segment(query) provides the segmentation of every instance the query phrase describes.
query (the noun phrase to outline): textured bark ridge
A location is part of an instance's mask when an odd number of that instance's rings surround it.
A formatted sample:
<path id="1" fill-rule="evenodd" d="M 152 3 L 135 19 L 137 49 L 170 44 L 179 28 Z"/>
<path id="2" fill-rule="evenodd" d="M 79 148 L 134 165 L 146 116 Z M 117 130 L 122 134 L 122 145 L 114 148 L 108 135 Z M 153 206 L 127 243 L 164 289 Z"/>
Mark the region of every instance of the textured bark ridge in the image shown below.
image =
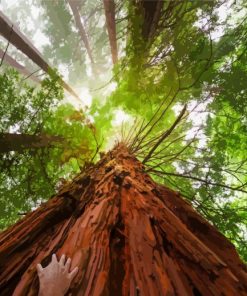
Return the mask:
<path id="1" fill-rule="evenodd" d="M 52 253 L 56 253 L 59 258 L 63 253 L 72 258 L 72 268 L 78 266 L 79 270 L 67 295 L 95 296 L 100 295 L 155 295 L 206 295 L 247 295 L 247 282 L 246 269 L 239 258 L 233 246 L 229 241 L 192 209 L 190 205 L 177 193 L 155 183 L 144 171 L 143 165 L 133 156 L 129 154 L 127 148 L 121 144 L 108 153 L 94 166 L 88 168 L 86 172 L 76 177 L 72 183 L 65 185 L 59 193 L 46 203 L 0 235 L 0 295 L 37 295 L 38 287 L 36 264 L 41 262 L 44 267 L 50 262 Z"/>

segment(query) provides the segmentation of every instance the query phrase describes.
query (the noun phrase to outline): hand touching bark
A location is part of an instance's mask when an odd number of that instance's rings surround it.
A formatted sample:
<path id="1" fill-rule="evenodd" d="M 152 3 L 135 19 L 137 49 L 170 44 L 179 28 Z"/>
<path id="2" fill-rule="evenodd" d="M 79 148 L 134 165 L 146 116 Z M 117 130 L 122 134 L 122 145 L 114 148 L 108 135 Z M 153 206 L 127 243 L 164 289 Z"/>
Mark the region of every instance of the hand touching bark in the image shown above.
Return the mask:
<path id="1" fill-rule="evenodd" d="M 51 263 L 44 269 L 39 263 L 37 266 L 37 270 L 40 282 L 39 296 L 64 296 L 68 290 L 70 286 L 71 282 L 77 273 L 78 271 L 78 267 L 74 268 L 71 272 L 69 272 L 71 261 L 70 257 L 65 264 L 65 255 L 62 255 L 59 262 L 58 262 L 55 254 L 53 254 Z"/>

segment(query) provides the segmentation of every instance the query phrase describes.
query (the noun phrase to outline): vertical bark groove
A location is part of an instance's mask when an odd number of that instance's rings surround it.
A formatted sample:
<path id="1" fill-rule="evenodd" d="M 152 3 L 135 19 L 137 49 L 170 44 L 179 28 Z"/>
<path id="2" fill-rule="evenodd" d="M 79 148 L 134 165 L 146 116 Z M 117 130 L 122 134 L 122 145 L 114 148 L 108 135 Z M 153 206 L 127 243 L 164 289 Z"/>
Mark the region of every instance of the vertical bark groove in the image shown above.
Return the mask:
<path id="1" fill-rule="evenodd" d="M 22 220 L 0 235 L 0 285 L 1 295 L 37 295 L 38 283 L 35 267 L 37 263 L 48 264 L 54 251 L 59 258 L 63 253 L 72 258 L 72 268 L 78 266 L 79 270 L 67 295 L 86 295 L 90 296 L 107 295 L 143 295 L 204 295 L 246 295 L 247 287 L 246 267 L 244 266 L 231 243 L 203 218 L 177 193 L 155 183 L 144 171 L 144 166 L 134 156 L 129 154 L 128 149 L 121 144 L 104 156 L 97 164 L 75 178 L 71 183 L 64 186 L 58 194 L 40 208 L 29 214 Z"/>

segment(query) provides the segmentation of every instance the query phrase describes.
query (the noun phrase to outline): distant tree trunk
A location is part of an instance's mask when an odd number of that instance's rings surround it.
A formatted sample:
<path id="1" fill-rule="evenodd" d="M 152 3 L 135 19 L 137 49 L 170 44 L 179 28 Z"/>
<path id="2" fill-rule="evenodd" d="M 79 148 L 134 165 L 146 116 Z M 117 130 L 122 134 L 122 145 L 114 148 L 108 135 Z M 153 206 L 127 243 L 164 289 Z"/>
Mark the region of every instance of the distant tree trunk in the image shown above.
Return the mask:
<path id="1" fill-rule="evenodd" d="M 49 74 L 52 69 L 49 65 L 44 59 L 39 51 L 33 45 L 24 34 L 22 34 L 18 28 L 12 24 L 12 23 L 0 10 L 0 34 L 5 38 L 12 44 L 20 50 L 27 56 L 42 69 L 47 73 Z M 66 82 L 61 79 L 62 86 L 72 95 L 77 99 L 81 101 L 79 97 L 74 91 Z"/>
<path id="2" fill-rule="evenodd" d="M 50 262 L 52 253 L 56 253 L 60 257 L 63 253 L 72 258 L 72 268 L 78 266 L 79 270 L 67 295 L 82 295 L 86 296 L 107 295 L 153 295 L 205 295 L 246 295 L 247 287 L 247 278 L 246 269 L 231 243 L 212 226 L 193 210 L 191 206 L 177 193 L 155 183 L 144 171 L 144 167 L 128 150 L 124 145 L 120 144 L 102 158 L 97 164 L 87 168 L 86 172 L 79 175 L 71 183 L 64 186 L 59 193 L 49 201 L 14 225 L 0 235 L 0 284 L 1 296 L 10 295 L 37 295 L 38 283 L 36 264 L 40 262 L 45 266 Z"/>
<path id="3" fill-rule="evenodd" d="M 0 133 L 0 153 L 4 153 L 12 151 L 16 151 L 20 152 L 24 150 L 25 149 L 32 149 L 37 148 L 48 147 L 53 145 L 56 143 L 60 143 L 64 140 L 61 137 L 57 136 L 46 135 L 44 134 L 40 135 L 18 134 L 4 133 Z"/>
<path id="4" fill-rule="evenodd" d="M 105 13 L 107 29 L 110 43 L 112 59 L 113 64 L 117 63 L 118 58 L 117 45 L 116 31 L 115 12 L 115 4 L 114 0 L 103 0 Z"/>
<path id="5" fill-rule="evenodd" d="M 92 53 L 86 31 L 83 24 L 82 23 L 80 15 L 76 1 L 70 0 L 68 0 L 68 2 L 70 6 L 75 20 L 76 26 L 79 32 L 81 40 L 82 40 L 84 44 L 91 62 L 93 65 L 94 63 L 94 61 Z"/>
<path id="6" fill-rule="evenodd" d="M 25 76 L 30 76 L 30 80 L 31 79 L 37 83 L 39 83 L 41 82 L 40 79 L 33 75 L 32 74 L 29 70 L 20 64 L 14 59 L 6 53 L 1 49 L 0 50 L 0 59 L 2 59 L 4 55 L 4 62 L 5 62 Z"/>

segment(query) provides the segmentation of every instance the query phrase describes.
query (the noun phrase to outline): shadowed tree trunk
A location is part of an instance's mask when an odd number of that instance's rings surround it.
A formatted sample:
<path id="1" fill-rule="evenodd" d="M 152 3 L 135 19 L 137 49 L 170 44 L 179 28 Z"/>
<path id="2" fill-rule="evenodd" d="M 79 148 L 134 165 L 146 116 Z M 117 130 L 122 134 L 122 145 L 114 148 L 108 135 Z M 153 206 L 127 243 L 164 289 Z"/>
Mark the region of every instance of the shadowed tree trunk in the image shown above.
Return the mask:
<path id="1" fill-rule="evenodd" d="M 58 136 L 44 135 L 46 134 L 38 135 L 19 134 L 3 133 L 5 134 L 0 134 L 0 153 L 5 153 L 11 151 L 16 151 L 20 152 L 24 150 L 25 149 L 32 149 L 37 148 L 48 147 L 62 142 L 64 140 L 60 137 Z"/>
<path id="2" fill-rule="evenodd" d="M 49 74 L 52 70 L 52 69 L 49 65 L 44 59 L 39 51 L 33 45 L 30 41 L 25 35 L 21 33 L 19 29 L 0 11 L 0 34 L 5 38 L 12 44 L 22 52 L 36 64 L 47 73 Z M 66 82 L 61 79 L 61 83 L 62 85 L 72 96 L 81 101 L 79 97 L 74 91 Z"/>
<path id="3" fill-rule="evenodd" d="M 117 44 L 116 31 L 115 12 L 115 4 L 114 0 L 103 0 L 105 13 L 106 21 L 107 28 L 108 34 L 111 50 L 112 60 L 113 64 L 117 63 L 118 59 Z"/>
<path id="4" fill-rule="evenodd" d="M 144 167 L 128 150 L 124 145 L 120 144 L 102 158 L 97 164 L 87 168 L 86 172 L 79 175 L 71 183 L 64 186 L 59 193 L 46 203 L 0 235 L 0 287 L 1 295 L 37 295 L 38 283 L 36 264 L 41 262 L 45 266 L 50 262 L 52 253 L 56 253 L 60 257 L 63 253 L 72 258 L 72 268 L 78 266 L 79 270 L 67 295 L 82 295 L 86 296 L 107 295 L 205 295 L 246 295 L 247 283 L 246 270 L 232 244 L 212 226 L 193 210 L 191 206 L 177 193 L 155 183 L 144 171 Z"/>
<path id="5" fill-rule="evenodd" d="M 137 9 L 137 13 L 142 15 L 143 16 L 142 29 L 142 35 L 145 41 L 150 40 L 154 37 L 154 34 L 158 31 L 157 29 L 160 18 L 162 14 L 162 9 L 164 5 L 164 1 L 162 0 L 135 0 L 135 5 Z"/>

